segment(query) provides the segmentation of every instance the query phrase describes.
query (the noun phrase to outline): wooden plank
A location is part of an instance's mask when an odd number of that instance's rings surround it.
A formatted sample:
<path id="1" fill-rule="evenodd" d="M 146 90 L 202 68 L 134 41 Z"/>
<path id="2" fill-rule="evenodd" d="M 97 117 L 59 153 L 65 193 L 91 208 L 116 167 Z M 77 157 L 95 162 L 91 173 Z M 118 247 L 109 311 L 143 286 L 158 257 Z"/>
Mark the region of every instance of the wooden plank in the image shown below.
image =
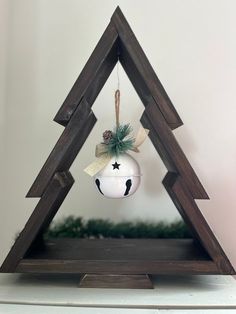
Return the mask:
<path id="1" fill-rule="evenodd" d="M 164 179 L 163 183 L 167 191 L 177 208 L 180 212 L 184 213 L 184 217 L 189 227 L 197 234 L 199 239 L 206 250 L 212 258 L 217 266 L 220 272 L 224 274 L 235 274 L 233 267 L 227 257 L 215 236 L 198 207 L 196 203 L 190 194 L 189 191 L 181 177 L 173 173 L 168 173 Z"/>
<path id="2" fill-rule="evenodd" d="M 148 135 L 152 143 L 163 162 L 166 167 L 168 171 L 178 173 L 178 169 L 176 167 L 172 157 L 169 154 L 161 140 L 161 139 L 156 133 L 149 119 L 146 114 L 143 114 L 140 120 L 143 127 L 149 130 L 149 134 Z"/>
<path id="3" fill-rule="evenodd" d="M 84 288 L 106 288 L 135 289 L 153 289 L 153 286 L 151 281 L 148 275 L 142 275 L 144 274 L 136 275 L 111 275 L 91 274 L 87 274 L 82 277 L 82 278 L 79 284 L 79 287 Z"/>
<path id="4" fill-rule="evenodd" d="M 112 274 L 178 274 L 197 274 L 204 273 L 215 274 L 220 272 L 214 263 L 206 252 L 201 246 L 196 244 L 192 239 L 105 239 L 101 240 L 77 239 L 50 239 L 45 245 L 42 250 L 35 249 L 30 251 L 26 257 L 21 261 L 17 268 L 17 272 L 68 273 Z"/>
<path id="5" fill-rule="evenodd" d="M 202 243 L 201 239 L 199 235 L 196 231 L 192 224 L 190 217 L 188 217 L 187 213 L 181 206 L 177 207 L 177 208 L 183 220 L 188 228 L 189 231 L 197 243 Z M 162 182 L 168 193 L 170 192 L 168 190 L 170 185 L 171 187 L 174 183 L 176 179 L 176 175 L 178 174 L 173 175 L 173 173 L 169 172 L 168 172 Z"/>
<path id="6" fill-rule="evenodd" d="M 24 256 L 37 236 L 46 225 L 48 225 L 56 213 L 70 189 L 74 182 L 73 178 L 69 172 L 64 172 L 60 173 L 56 173 L 41 198 L 22 231 L 19 235 L 13 246 L 10 251 L 3 263 L 0 269 L 0 272 L 14 272 L 16 267 L 20 261 Z"/>
<path id="7" fill-rule="evenodd" d="M 26 197 L 40 197 L 43 193 L 52 177 L 57 172 L 68 170 L 76 157 L 81 148 L 86 140 L 94 125 L 96 121 L 96 118 L 87 102 L 83 99 L 81 103 L 76 110 L 67 126 L 64 130 L 62 134 L 35 180 L 28 193 Z"/>
<path id="8" fill-rule="evenodd" d="M 145 106 L 150 102 L 150 98 L 154 100 L 150 91 L 148 87 L 147 83 L 144 79 L 140 74 L 135 64 L 133 59 L 127 51 L 126 47 L 120 44 L 119 47 L 119 60 L 127 75 L 133 86 L 140 98 L 144 106 Z"/>
<path id="9" fill-rule="evenodd" d="M 119 35 L 120 41 L 120 47 L 121 45 L 120 53 L 123 59 L 126 57 L 121 54 L 125 51 L 121 48 L 126 48 L 125 49 L 134 63 L 139 76 L 145 82 L 159 109 L 162 113 L 165 119 L 169 126 L 173 129 L 178 127 L 182 125 L 183 123 L 167 94 L 153 69 L 146 56 L 124 16 L 119 7 L 117 7 L 111 19 L 115 26 Z M 130 72 L 128 76 L 133 76 L 134 74 Z"/>
<path id="10" fill-rule="evenodd" d="M 196 244 L 192 239 L 86 239 L 64 238 L 52 238 L 47 241 L 44 250 L 38 250 L 36 249 L 29 252 L 26 258 L 33 259 L 60 259 L 83 260 L 150 260 L 212 260 L 206 252 L 201 246 Z"/>
<path id="11" fill-rule="evenodd" d="M 106 82 L 112 71 L 118 60 L 118 40 L 117 40 L 112 47 L 108 54 L 103 61 L 103 62 L 99 70 L 95 74 L 94 79 L 89 82 L 86 90 L 84 93 L 84 97 L 88 102 L 89 103 L 91 107 L 92 106 L 98 95 Z"/>
<path id="12" fill-rule="evenodd" d="M 150 260 L 145 262 L 141 261 L 123 260 L 125 261 L 109 260 L 99 261 L 93 260 L 89 261 L 79 260 L 52 260 L 22 259 L 16 268 L 16 272 L 23 273 L 74 273 L 83 274 L 85 273 L 92 274 L 96 273 L 101 274 L 145 274 L 143 273 L 151 274 L 182 275 L 187 274 L 191 275 L 204 274 L 219 274 L 219 271 L 214 262 L 210 261 L 169 261 L 154 261 Z"/>
<path id="13" fill-rule="evenodd" d="M 193 198 L 198 199 L 209 199 L 209 198 L 205 190 L 186 157 L 184 153 L 176 140 L 174 135 L 160 112 L 153 102 L 150 102 L 146 107 L 140 121 L 144 127 L 148 127 L 150 131 L 149 136 L 151 140 L 157 151 L 162 151 L 160 155 L 164 163 L 169 171 L 173 171 L 179 173 L 182 177 L 186 184 Z"/>
<path id="14" fill-rule="evenodd" d="M 117 61 L 118 60 L 117 49 L 118 34 L 114 26 L 110 22 L 98 43 L 78 78 L 70 91 L 63 104 L 53 120 L 65 126 L 69 121 L 81 100 L 85 95 L 90 98 L 89 103 L 92 104 L 109 76 Z"/>

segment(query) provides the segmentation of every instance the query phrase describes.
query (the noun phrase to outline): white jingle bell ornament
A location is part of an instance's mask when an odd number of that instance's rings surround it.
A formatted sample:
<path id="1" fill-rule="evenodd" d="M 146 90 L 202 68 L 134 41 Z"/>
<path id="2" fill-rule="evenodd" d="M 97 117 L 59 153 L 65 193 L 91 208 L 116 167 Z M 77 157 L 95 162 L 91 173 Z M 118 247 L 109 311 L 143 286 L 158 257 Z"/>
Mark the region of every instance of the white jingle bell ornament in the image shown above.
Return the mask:
<path id="1" fill-rule="evenodd" d="M 139 147 L 147 137 L 149 130 L 142 128 L 140 128 L 135 139 L 130 134 L 132 129 L 129 124 L 120 125 L 119 120 L 120 93 L 119 88 L 115 93 L 116 126 L 114 130 L 115 131 L 107 130 L 103 133 L 103 142 L 97 145 L 96 146 L 95 156 L 98 158 L 83 170 L 92 177 L 93 177 L 99 192 L 106 197 L 111 198 L 124 198 L 134 194 L 140 185 L 141 177 L 140 169 L 139 165 L 135 159 L 126 152 L 128 151 L 139 152 Z"/>
<path id="2" fill-rule="evenodd" d="M 126 153 L 117 156 L 112 157 L 106 166 L 94 176 L 95 182 L 100 193 L 109 198 L 124 198 L 129 196 L 135 193 L 138 188 L 140 184 L 141 178 L 140 167 L 136 160 L 133 157 Z"/>

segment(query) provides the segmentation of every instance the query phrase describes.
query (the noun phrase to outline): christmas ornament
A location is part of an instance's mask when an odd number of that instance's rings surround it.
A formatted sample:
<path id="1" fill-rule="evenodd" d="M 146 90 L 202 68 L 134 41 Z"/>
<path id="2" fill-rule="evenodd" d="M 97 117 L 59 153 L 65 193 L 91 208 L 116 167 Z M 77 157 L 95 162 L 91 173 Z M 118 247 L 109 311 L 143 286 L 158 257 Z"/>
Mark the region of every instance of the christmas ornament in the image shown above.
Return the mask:
<path id="1" fill-rule="evenodd" d="M 138 188 L 140 183 L 141 175 L 139 164 L 137 162 L 133 157 L 126 153 L 117 156 L 112 157 L 106 166 L 100 171 L 95 175 L 95 182 L 100 193 L 110 198 L 121 198 L 132 195 Z"/>
<path id="2" fill-rule="evenodd" d="M 141 127 L 136 137 L 132 137 L 131 134 L 132 129 L 130 124 L 120 124 L 119 119 L 120 97 L 119 88 L 115 93 L 116 128 L 113 131 L 109 130 L 104 131 L 103 136 L 103 142 L 97 145 L 96 148 L 95 155 L 97 159 L 85 169 L 85 172 L 94 177 L 95 184 L 101 194 L 109 198 L 123 198 L 134 194 L 140 185 L 141 177 L 141 173 L 139 165 L 135 159 L 126 152 L 131 151 L 138 153 L 139 151 L 138 147 L 144 142 L 148 134 L 148 130 Z"/>

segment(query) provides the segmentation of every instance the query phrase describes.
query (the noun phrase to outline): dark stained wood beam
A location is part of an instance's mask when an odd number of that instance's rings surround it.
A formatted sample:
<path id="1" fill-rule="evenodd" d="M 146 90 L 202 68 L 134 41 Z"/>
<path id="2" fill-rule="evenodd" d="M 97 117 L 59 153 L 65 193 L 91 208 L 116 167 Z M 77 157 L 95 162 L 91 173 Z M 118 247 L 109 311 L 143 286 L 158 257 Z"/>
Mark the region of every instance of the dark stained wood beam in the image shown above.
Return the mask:
<path id="1" fill-rule="evenodd" d="M 182 125 L 183 123 L 162 85 L 160 81 L 155 73 L 144 52 L 128 23 L 119 7 L 117 7 L 110 21 L 114 24 L 119 35 L 120 40 L 119 44 L 122 58 L 124 64 L 126 58 L 132 59 L 134 72 L 129 70 L 127 73 L 132 82 L 131 76 L 134 81 L 135 72 L 138 73 L 138 76 L 142 82 L 138 83 L 142 85 L 145 84 L 149 91 L 149 95 L 152 95 L 156 103 L 163 115 L 168 125 L 173 129 L 178 127 Z"/>
<path id="2" fill-rule="evenodd" d="M 68 170 L 73 162 L 77 155 L 87 138 L 93 127 L 96 122 L 96 118 L 86 100 L 82 99 L 81 103 L 77 108 L 64 131 L 63 132 L 52 151 L 36 178 L 27 195 L 27 197 L 41 197 L 50 181 L 56 172 L 59 172 Z"/>
<path id="3" fill-rule="evenodd" d="M 161 151 L 160 155 L 164 163 L 169 171 L 176 172 L 180 174 L 185 182 L 193 198 L 198 199 L 207 199 L 209 198 L 205 190 L 186 157 L 181 148 L 176 140 L 174 135 L 157 107 L 152 101 L 145 108 L 145 110 L 140 120 L 143 126 L 149 128 L 150 132 L 149 136 L 151 140 L 157 151 Z"/>
<path id="4" fill-rule="evenodd" d="M 164 145 L 163 145 L 161 140 L 160 138 L 153 129 L 152 123 L 150 121 L 146 114 L 143 114 L 140 120 L 141 123 L 143 127 L 149 130 L 149 134 L 148 135 L 152 143 L 163 162 L 166 167 L 168 171 L 178 173 L 178 169 L 177 169 L 173 160 L 169 155 L 167 150 L 166 150 Z"/>
<path id="5" fill-rule="evenodd" d="M 40 260 L 23 259 L 20 262 L 15 272 L 24 273 L 60 273 L 103 274 L 156 274 L 175 275 L 177 274 L 182 275 L 187 274 L 191 275 L 210 274 L 219 274 L 219 271 L 214 262 L 210 261 L 174 261 L 176 260 L 166 261 L 150 260 L 145 262 L 128 260 L 123 261 L 113 260 L 96 261 L 95 259 L 87 261 L 88 260 L 73 260 L 69 259 L 63 260 Z"/>
<path id="6" fill-rule="evenodd" d="M 180 213 L 184 213 L 183 217 L 190 228 L 192 230 L 198 235 L 198 239 L 211 257 L 215 263 L 220 273 L 225 274 L 236 274 L 231 264 L 226 255 L 202 214 L 193 198 L 190 194 L 188 189 L 183 179 L 179 175 L 172 173 L 167 173 L 166 177 L 164 178 L 163 183 L 169 195 L 176 206 Z"/>
<path id="7" fill-rule="evenodd" d="M 202 274 L 206 273 L 215 274 L 219 272 L 215 264 L 203 248 L 191 239 L 92 239 L 68 239 L 50 239 L 45 244 L 44 250 L 33 250 L 22 260 L 17 268 L 17 272 L 41 273 L 54 273 L 58 272 L 63 273 L 106 274 L 197 274 Z"/>
<path id="8" fill-rule="evenodd" d="M 150 278 L 148 275 L 122 275 L 118 274 L 114 275 L 89 274 L 88 274 L 85 274 L 80 281 L 79 286 L 79 287 L 84 288 L 107 288 L 112 289 L 110 288 L 131 289 L 152 289 L 154 288 Z"/>
<path id="9" fill-rule="evenodd" d="M 80 102 L 83 97 L 87 100 L 91 106 L 102 88 L 113 69 L 118 60 L 117 47 L 118 35 L 116 29 L 110 22 L 94 50 L 87 62 L 82 71 L 55 117 L 53 120 L 65 126 L 69 121 Z"/>
<path id="10" fill-rule="evenodd" d="M 74 182 L 73 178 L 69 172 L 64 172 L 60 173 L 56 173 L 48 185 L 47 188 L 39 201 L 31 215 L 24 228 L 19 235 L 9 253 L 3 263 L 0 269 L 0 272 L 14 272 L 17 266 L 20 261 L 25 255 L 33 243 L 36 238 L 45 227 L 49 224 L 61 205 Z"/>

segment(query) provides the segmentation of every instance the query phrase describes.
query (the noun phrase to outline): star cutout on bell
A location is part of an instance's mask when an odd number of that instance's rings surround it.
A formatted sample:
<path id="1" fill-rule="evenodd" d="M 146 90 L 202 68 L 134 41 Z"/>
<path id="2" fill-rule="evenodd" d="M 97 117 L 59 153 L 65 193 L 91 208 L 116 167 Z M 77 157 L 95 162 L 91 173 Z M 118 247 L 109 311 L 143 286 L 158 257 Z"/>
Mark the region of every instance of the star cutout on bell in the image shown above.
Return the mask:
<path id="1" fill-rule="evenodd" d="M 113 170 L 118 169 L 119 170 L 120 163 L 119 165 L 116 161 L 113 165 L 112 163 L 113 169 Z"/>

